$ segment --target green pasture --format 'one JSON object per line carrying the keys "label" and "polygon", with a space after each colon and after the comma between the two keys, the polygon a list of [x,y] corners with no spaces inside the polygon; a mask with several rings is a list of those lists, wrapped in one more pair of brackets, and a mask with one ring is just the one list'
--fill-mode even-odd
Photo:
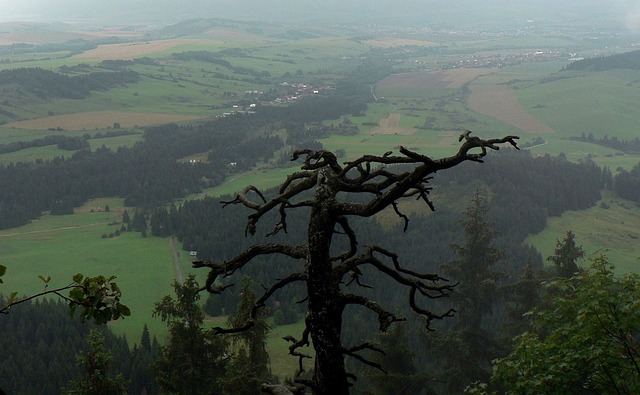
{"label": "green pasture", "polygon": [[612,156],[608,155],[606,156],[600,156],[593,158],[594,162],[601,166],[606,166],[615,174],[617,169],[621,168],[629,171],[640,162],[640,156],[632,155],[614,155]]}
{"label": "green pasture", "polygon": [[33,58],[29,59],[25,57],[21,60],[10,63],[0,63],[0,70],[4,70],[20,68],[40,68],[54,71],[62,66],[70,66],[82,63],[93,64],[98,63],[96,62],[75,60],[71,57],[50,57],[52,58],[35,56]]}
{"label": "green pasture", "polygon": [[232,195],[250,185],[255,186],[261,190],[265,190],[279,185],[285,180],[288,175],[296,171],[300,170],[300,163],[296,166],[280,168],[266,169],[258,169],[234,175],[225,180],[222,184],[216,187],[207,189],[200,194],[190,196],[186,199],[196,199],[205,196],[217,196]]}
{"label": "green pasture", "polygon": [[[292,336],[298,339],[302,336],[305,324],[302,320],[294,324],[278,326],[273,326],[269,334],[267,344],[267,350],[269,353],[272,373],[277,376],[282,382],[286,378],[292,378],[298,368],[298,358],[294,356],[289,355],[289,347],[291,343],[281,339],[286,336]],[[304,364],[306,370],[312,369],[313,365],[313,359],[305,359]],[[299,351],[310,355],[313,354],[311,347],[307,348],[302,347]]]}
{"label": "green pasture", "polygon": [[19,151],[2,154],[0,156],[0,165],[7,165],[11,163],[24,162],[32,162],[38,159],[51,160],[57,157],[70,157],[76,151],[71,151],[59,149],[56,145],[47,145],[49,146],[27,148]]}
{"label": "green pasture", "polygon": [[91,150],[95,150],[104,146],[112,150],[112,151],[116,151],[120,147],[131,147],[137,142],[141,141],[144,135],[140,134],[135,134],[119,136],[102,138],[91,139],[87,141],[89,141]]}
{"label": "green pasture", "polygon": [[538,134],[528,134],[521,136],[532,138],[540,137],[548,143],[542,145],[528,148],[534,155],[541,154],[549,154],[553,156],[557,156],[563,153],[571,162],[577,162],[585,159],[590,158],[604,165],[609,162],[614,163],[618,161],[619,151],[595,144],[580,141],[570,140],[567,138],[559,136],[554,133],[542,133]]}
{"label": "green pasture", "polygon": [[[550,218],[544,231],[528,237],[525,242],[536,247],[545,258],[552,254],[556,244],[556,240],[562,240],[569,229],[575,233],[577,244],[582,245],[588,257],[601,252],[608,256],[611,262],[615,265],[618,272],[631,272],[640,273],[640,244],[638,240],[640,236],[640,230],[638,226],[640,222],[640,208],[635,203],[621,199],[611,193],[605,193],[602,202],[609,208],[603,208],[603,205],[599,204],[588,210],[566,212],[560,217]],[[583,266],[588,264],[585,258]]]}
{"label": "green pasture", "polygon": [[65,58],[69,56],[71,52],[69,51],[59,51],[55,52],[48,52],[26,53],[19,53],[8,55],[3,55],[3,61],[6,61],[8,63],[21,63],[39,61],[45,61],[53,59],[58,59]]}
{"label": "green pasture", "polygon": [[50,135],[81,136],[87,132],[81,131],[54,131],[43,129],[25,129],[4,127],[0,126],[0,144],[6,144],[23,141],[30,141],[43,138]]}
{"label": "green pasture", "polygon": [[639,114],[637,110],[640,106],[640,75],[637,71],[623,70],[602,72],[561,72],[541,81],[532,81],[516,91],[521,104],[533,115],[553,128],[558,133],[564,136],[580,136],[583,132],[586,136],[592,133],[597,138],[607,136],[616,136],[620,139],[635,139],[638,135]]}
{"label": "green pasture", "polygon": [[[71,157],[76,151],[71,151],[59,149],[56,145],[48,145],[48,146],[28,148],[13,152],[0,154],[0,165],[6,165],[11,163],[24,162],[32,162],[38,159],[47,160],[51,160],[57,157]],[[6,144],[21,141],[30,141],[52,135],[80,136],[88,132],[84,131],[63,131],[37,130],[29,130],[4,128],[6,129],[0,129],[0,144]],[[142,134],[127,135],[94,139],[89,139],[90,147],[93,150],[105,146],[113,150],[121,146],[126,146],[130,147],[142,138]],[[92,130],[88,133],[92,134]]]}
{"label": "green pasture", "polygon": [[[365,123],[378,125],[381,119],[385,118],[398,107],[396,105],[389,103],[377,102],[368,104],[367,110],[365,114],[360,116],[349,116],[348,119],[359,127],[362,133],[373,127],[369,125],[362,125]],[[335,123],[335,121],[325,121],[326,124]]]}
{"label": "green pasture", "polygon": [[[101,274],[118,276],[117,282],[123,292],[123,302],[131,308],[132,316],[110,324],[116,333],[126,334],[132,343],[138,340],[145,323],[153,334],[161,338],[167,330],[160,320],[150,316],[154,303],[164,296],[173,292],[171,285],[175,277],[175,271],[169,239],[152,237],[144,238],[137,232],[125,232],[118,237],[102,238],[102,234],[110,234],[121,227],[122,199],[99,199],[90,202],[71,215],[57,216],[46,215],[22,227],[0,231],[0,262],[8,268],[4,283],[0,287],[0,292],[7,294],[14,291],[27,295],[43,291],[43,283],[38,279],[38,275],[52,276],[50,288],[67,285],[74,274],[79,273],[89,276]],[[185,277],[189,270],[188,254],[181,253],[181,269]],[[104,208],[108,204],[112,212],[97,211]]]}

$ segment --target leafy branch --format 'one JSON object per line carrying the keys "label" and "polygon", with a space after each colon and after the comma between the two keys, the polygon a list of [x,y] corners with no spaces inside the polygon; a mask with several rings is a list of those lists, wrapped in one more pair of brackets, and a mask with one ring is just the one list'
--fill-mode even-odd
{"label": "leafy branch", "polygon": [[[99,324],[104,324],[110,321],[130,316],[131,312],[128,307],[120,302],[122,294],[117,284],[113,281],[115,276],[107,277],[101,276],[87,277],[79,273],[72,277],[72,282],[64,286],[48,289],[52,277],[39,275],[45,286],[44,291],[25,297],[18,297],[17,292],[13,292],[8,296],[4,305],[0,307],[0,314],[9,314],[11,307],[48,295],[55,295],[68,302],[71,318],[78,314],[82,320],[92,320]],[[0,265],[0,283],[4,283],[1,277],[6,273],[6,266]],[[65,296],[64,291],[70,291]]]}

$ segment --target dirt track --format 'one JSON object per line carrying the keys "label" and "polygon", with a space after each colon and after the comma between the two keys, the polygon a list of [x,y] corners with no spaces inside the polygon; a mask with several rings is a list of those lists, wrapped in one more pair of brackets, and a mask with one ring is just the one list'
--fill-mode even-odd
{"label": "dirt track", "polygon": [[180,265],[180,253],[177,248],[177,240],[175,236],[170,237],[170,244],[172,251],[173,260],[176,279],[181,285],[184,281],[182,271]]}

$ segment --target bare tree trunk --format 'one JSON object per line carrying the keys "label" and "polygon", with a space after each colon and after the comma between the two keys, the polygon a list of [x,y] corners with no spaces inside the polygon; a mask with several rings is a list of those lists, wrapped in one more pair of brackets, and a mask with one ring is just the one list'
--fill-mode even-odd
{"label": "bare tree trunk", "polygon": [[331,212],[335,202],[336,190],[332,187],[333,181],[331,175],[325,173],[326,178],[321,177],[315,195],[318,205],[312,208],[308,229],[308,239],[309,253],[307,258],[308,276],[307,286],[309,311],[308,326],[316,329],[310,333],[315,350],[314,395],[346,395],[350,392],[345,369],[341,338],[342,315],[344,307],[341,301],[341,295],[339,285],[341,277],[334,274],[332,261],[330,255],[330,249],[336,223],[335,214]]}

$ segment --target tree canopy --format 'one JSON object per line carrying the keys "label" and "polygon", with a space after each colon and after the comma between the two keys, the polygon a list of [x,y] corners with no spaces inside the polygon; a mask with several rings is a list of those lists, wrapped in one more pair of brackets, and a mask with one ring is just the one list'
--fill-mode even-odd
{"label": "tree canopy", "polygon": [[505,394],[556,394],[579,393],[612,394],[637,394],[640,390],[640,355],[638,347],[638,336],[640,332],[640,277],[636,274],[615,275],[613,266],[602,254],[594,258],[590,269],[579,272],[571,278],[563,278],[547,283],[553,291],[553,299],[530,314],[532,329],[516,338],[513,353],[496,361],[492,381],[505,389]]}

